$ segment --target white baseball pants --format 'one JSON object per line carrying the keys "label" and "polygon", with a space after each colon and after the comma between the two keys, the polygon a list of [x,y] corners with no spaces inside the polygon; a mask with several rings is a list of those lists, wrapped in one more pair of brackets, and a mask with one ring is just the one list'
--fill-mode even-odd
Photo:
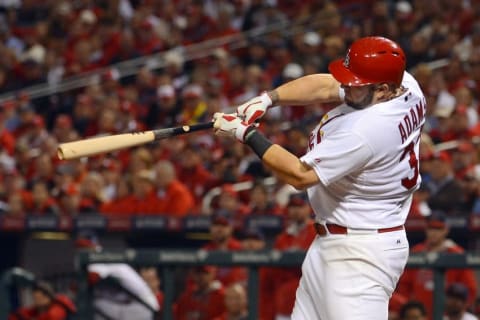
{"label": "white baseball pants", "polygon": [[387,320],[388,314],[388,302],[407,261],[410,247],[404,230],[383,233],[370,232],[364,233],[360,232],[338,235],[317,236],[310,246],[302,266],[302,277],[296,293],[296,300],[291,320]]}

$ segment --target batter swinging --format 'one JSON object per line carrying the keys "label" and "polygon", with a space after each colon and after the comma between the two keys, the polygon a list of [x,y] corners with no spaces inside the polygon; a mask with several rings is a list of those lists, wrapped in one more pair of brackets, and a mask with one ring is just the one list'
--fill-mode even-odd
{"label": "batter swinging", "polygon": [[[297,290],[295,307],[291,318],[295,320],[387,320],[388,302],[407,261],[409,246],[403,226],[410,208],[413,193],[420,183],[418,155],[420,134],[426,111],[425,98],[417,82],[405,69],[405,54],[395,42],[382,37],[366,37],[358,40],[351,45],[345,58],[332,62],[329,66],[330,73],[310,75],[294,80],[248,101],[237,108],[237,116],[218,113],[214,116],[216,133],[220,135],[230,135],[247,144],[279,178],[299,189],[307,189],[310,201],[316,216],[315,227],[318,235],[309,248],[302,269],[302,278]],[[306,105],[319,102],[337,102],[342,103],[326,114],[310,135],[308,149],[305,155],[299,158],[267,139],[251,124],[273,105]]]}

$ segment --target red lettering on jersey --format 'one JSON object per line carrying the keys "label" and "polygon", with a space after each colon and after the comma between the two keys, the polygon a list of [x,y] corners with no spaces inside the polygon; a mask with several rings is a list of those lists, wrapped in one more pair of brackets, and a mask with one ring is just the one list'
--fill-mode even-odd
{"label": "red lettering on jersey", "polygon": [[402,140],[402,144],[406,141],[408,136],[406,131],[402,123],[399,123],[398,127],[399,129],[400,135]]}
{"label": "red lettering on jersey", "polygon": [[419,123],[418,124],[417,116],[415,112],[412,107],[412,109],[410,109],[411,118],[412,120],[412,124],[413,128],[416,128],[417,127]]}
{"label": "red lettering on jersey", "polygon": [[421,123],[423,121],[424,115],[425,105],[423,101],[419,101],[421,102],[415,106],[416,108],[416,112],[418,116],[418,123]]}
{"label": "red lettering on jersey", "polygon": [[406,127],[408,137],[412,132],[413,131],[412,124],[410,118],[409,118],[407,114],[404,118],[404,122]]}
{"label": "red lettering on jersey", "polygon": [[322,131],[320,130],[321,126],[317,132],[317,139],[316,143],[319,144],[321,142],[322,138]]}
{"label": "red lettering on jersey", "polygon": [[402,122],[398,124],[399,132],[403,144],[407,140],[408,136],[410,136],[420,125],[423,121],[425,113],[425,105],[424,101],[422,101],[414,107],[410,108],[409,113],[405,115]]}

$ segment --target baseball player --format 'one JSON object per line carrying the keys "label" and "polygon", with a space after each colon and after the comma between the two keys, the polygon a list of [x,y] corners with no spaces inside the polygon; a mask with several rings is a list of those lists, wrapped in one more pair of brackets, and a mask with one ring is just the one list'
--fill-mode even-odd
{"label": "baseball player", "polygon": [[[330,73],[309,75],[294,80],[248,101],[237,108],[237,115],[214,114],[214,126],[217,135],[233,136],[250,147],[278,178],[298,189],[306,189],[315,217],[316,237],[309,248],[302,266],[302,276],[296,294],[296,300],[291,319],[352,320],[387,320],[388,302],[407,261],[410,246],[403,226],[410,208],[413,193],[419,186],[421,180],[418,161],[420,133],[425,118],[426,104],[424,96],[417,82],[405,69],[406,61],[404,52],[394,41],[381,37],[365,37],[353,42],[344,59],[334,60],[329,66]],[[299,158],[280,146],[271,142],[252,124],[273,105],[303,105],[338,101],[339,106],[326,113],[309,136],[309,144],[305,154]]]}

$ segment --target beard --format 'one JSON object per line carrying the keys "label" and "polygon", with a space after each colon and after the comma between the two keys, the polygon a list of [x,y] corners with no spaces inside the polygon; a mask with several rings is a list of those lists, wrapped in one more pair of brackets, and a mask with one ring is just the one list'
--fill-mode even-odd
{"label": "beard", "polygon": [[345,98],[345,103],[349,106],[357,110],[361,110],[368,106],[372,104],[374,92],[374,88],[370,88],[368,92],[362,100],[358,101],[354,101],[346,97]]}

